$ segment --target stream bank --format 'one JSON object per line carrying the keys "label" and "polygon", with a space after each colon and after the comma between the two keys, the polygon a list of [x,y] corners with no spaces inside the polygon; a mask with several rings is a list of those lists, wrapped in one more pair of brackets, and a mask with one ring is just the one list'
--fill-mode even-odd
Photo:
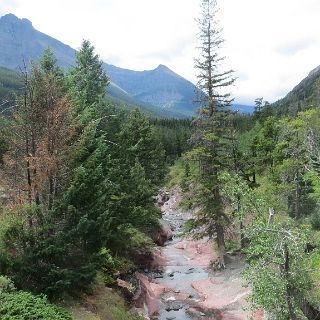
{"label": "stream bank", "polygon": [[207,319],[242,320],[249,319],[252,315],[254,320],[263,319],[262,313],[251,315],[244,309],[247,305],[246,299],[250,290],[244,286],[241,277],[241,273],[244,267],[244,262],[242,257],[238,255],[230,255],[226,256],[227,264],[226,270],[220,271],[213,271],[210,267],[217,258],[217,254],[213,250],[215,244],[207,239],[197,240],[182,238],[181,233],[185,222],[191,217],[192,213],[180,209],[181,193],[178,187],[171,190],[169,196],[161,204],[162,217],[166,224],[170,225],[172,232],[171,239],[165,242],[163,246],[155,249],[152,266],[142,272],[137,272],[136,276],[140,283],[140,288],[135,297],[135,305],[146,314],[146,319],[170,320]]}

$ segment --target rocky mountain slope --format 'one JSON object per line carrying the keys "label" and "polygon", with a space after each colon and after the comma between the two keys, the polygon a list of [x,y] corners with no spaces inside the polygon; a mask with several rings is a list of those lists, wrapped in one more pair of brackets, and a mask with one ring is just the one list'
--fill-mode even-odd
{"label": "rocky mountain slope", "polygon": [[[124,69],[108,64],[104,64],[104,67],[111,80],[111,85],[109,89],[109,93],[111,97],[119,101],[133,105],[139,105],[153,113],[179,117],[193,116],[196,108],[192,101],[195,96],[195,87],[192,83],[175,73],[165,66],[161,65],[154,70],[144,71],[135,71]],[[36,60],[42,55],[44,48],[51,47],[55,54],[60,65],[66,69],[75,63],[75,50],[69,46],[35,29],[30,21],[26,19],[20,19],[12,14],[8,14],[0,18],[0,66],[15,70],[19,70],[23,65],[24,62],[28,64],[31,60]]]}
{"label": "rocky mountain slope", "polygon": [[272,104],[275,110],[278,115],[296,115],[298,112],[318,106],[320,102],[320,65],[310,72],[306,78],[305,78],[287,94],[284,98],[279,100]]}
{"label": "rocky mountain slope", "polygon": [[126,91],[138,101],[142,101],[162,109],[170,111],[170,110],[190,116],[194,115],[196,107],[194,103],[196,89],[193,84],[177,74],[164,65],[159,65],[155,70],[141,71],[134,71],[120,68],[106,64],[105,67],[107,73],[113,81]]}

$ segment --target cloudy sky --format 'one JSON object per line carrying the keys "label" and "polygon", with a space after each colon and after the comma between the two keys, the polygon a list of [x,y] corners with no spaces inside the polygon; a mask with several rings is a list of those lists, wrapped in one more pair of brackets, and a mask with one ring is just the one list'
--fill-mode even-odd
{"label": "cloudy sky", "polygon": [[[0,0],[0,16],[9,13],[31,20],[35,28],[77,49],[83,39],[89,39],[103,60],[120,67],[136,70],[146,70],[155,68],[160,64],[164,64],[191,81],[196,82],[196,75],[193,65],[193,59],[199,54],[195,51],[197,28],[195,20],[199,15],[199,4],[201,0],[23,0]],[[226,41],[221,53],[226,56],[226,68],[235,69],[238,79],[232,91],[238,103],[252,104],[255,97],[263,97],[271,102],[283,96],[313,69],[320,64],[320,0],[218,0],[220,26],[223,28],[223,36]]]}

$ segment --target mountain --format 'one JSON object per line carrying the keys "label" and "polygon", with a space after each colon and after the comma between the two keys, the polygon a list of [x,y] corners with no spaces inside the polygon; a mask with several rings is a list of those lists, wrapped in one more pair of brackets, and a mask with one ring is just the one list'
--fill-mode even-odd
{"label": "mountain", "polygon": [[235,111],[239,111],[237,112],[245,114],[249,114],[253,113],[254,110],[254,106],[250,105],[237,104],[233,104],[231,107],[232,110]]}
{"label": "mountain", "polygon": [[196,87],[190,82],[177,74],[164,65],[159,65],[155,70],[141,71],[135,71],[119,68],[109,64],[105,64],[105,70],[112,80],[137,100],[170,111],[174,111],[189,116],[194,116],[196,107],[193,101],[195,98]]}
{"label": "mountain", "polygon": [[314,69],[296,86],[283,98],[279,100],[272,104],[275,110],[278,115],[296,115],[300,111],[306,110],[319,105],[320,99],[320,65]]}
{"label": "mountain", "polygon": [[[188,117],[194,115],[196,107],[192,102],[195,95],[195,87],[192,83],[175,73],[164,65],[159,65],[155,70],[141,71],[134,71],[121,68],[105,63],[104,67],[111,80],[111,84],[108,90],[109,96],[114,100],[131,105],[138,105],[154,114],[165,116],[184,117]],[[23,64],[24,60],[27,64],[32,60],[36,60],[40,58],[45,48],[51,47],[54,52],[60,66],[66,69],[75,64],[75,50],[69,46],[35,29],[30,21],[26,19],[20,19],[11,13],[0,17],[0,66],[15,70],[19,70]]]}
{"label": "mountain", "polygon": [[73,65],[75,61],[75,50],[59,41],[49,36],[34,29],[31,22],[26,19],[20,19],[11,13],[0,17],[0,65],[11,69],[18,70],[23,64],[23,60],[28,63],[32,60],[36,60],[40,58],[45,48],[50,47],[54,50],[57,60],[62,67],[67,68]]}
{"label": "mountain", "polygon": [[[105,62],[103,66],[111,81],[107,91],[107,95],[108,99],[121,105],[126,105],[127,108],[133,108],[138,106],[145,112],[151,115],[163,117],[169,117],[182,118],[195,116],[197,107],[193,102],[196,95],[196,88],[194,84],[177,74],[164,65],[160,64],[155,70],[136,71],[120,68]],[[42,55],[44,49],[51,47],[54,52],[60,66],[67,69],[75,64],[75,50],[69,46],[35,29],[32,24],[28,19],[20,19],[11,13],[0,17],[0,66],[15,70],[19,70],[23,67],[23,63],[29,64],[30,61],[39,59]],[[241,105],[235,105],[231,108],[242,113],[248,113],[252,112],[252,107]]]}

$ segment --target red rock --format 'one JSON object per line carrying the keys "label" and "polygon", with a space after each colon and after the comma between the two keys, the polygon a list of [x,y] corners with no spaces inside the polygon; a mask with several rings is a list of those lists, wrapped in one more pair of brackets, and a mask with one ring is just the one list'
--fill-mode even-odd
{"label": "red rock", "polygon": [[162,267],[167,265],[168,261],[168,257],[164,256],[161,250],[157,249],[153,251],[153,258],[150,267],[152,269],[158,269]]}
{"label": "red rock", "polygon": [[264,312],[260,310],[258,310],[258,312],[257,310],[253,316],[253,320],[262,320],[264,317]]}
{"label": "red rock", "polygon": [[218,257],[217,253],[213,249],[213,245],[214,245],[213,241],[210,241],[206,239],[201,240],[197,240],[185,239],[175,245],[175,248],[182,250],[184,250],[184,255],[190,259],[190,265],[197,266],[201,266],[205,268],[211,266],[213,261],[215,261]]}
{"label": "red rock", "polygon": [[[202,301],[199,302],[198,305],[202,310],[227,310],[231,306],[238,305],[242,306],[246,304],[245,298],[247,297],[250,291],[242,286],[242,282],[241,279],[235,278],[231,279],[229,284],[225,279],[219,282],[212,278],[207,279],[193,282],[192,286],[198,293],[202,297]],[[233,319],[245,319],[238,316],[238,318]],[[231,315],[234,317],[232,314],[228,316],[230,320]],[[228,319],[227,317],[222,319]]]}
{"label": "red rock", "polygon": [[126,298],[127,299],[131,300],[134,294],[134,290],[133,286],[129,283],[123,280],[118,278],[116,281],[117,281],[117,286],[121,288],[121,291]]}
{"label": "red rock", "polygon": [[152,316],[158,314],[158,302],[161,296],[165,293],[170,290],[169,288],[164,285],[155,283],[151,281],[148,277],[136,271],[135,275],[139,282],[140,287],[139,290],[134,298],[135,304],[136,307],[141,308],[147,307],[148,312],[149,316]]}
{"label": "red rock", "polygon": [[117,281],[117,285],[120,287],[127,289],[129,291],[133,291],[133,286],[129,283],[123,280],[118,278],[116,281]]}

